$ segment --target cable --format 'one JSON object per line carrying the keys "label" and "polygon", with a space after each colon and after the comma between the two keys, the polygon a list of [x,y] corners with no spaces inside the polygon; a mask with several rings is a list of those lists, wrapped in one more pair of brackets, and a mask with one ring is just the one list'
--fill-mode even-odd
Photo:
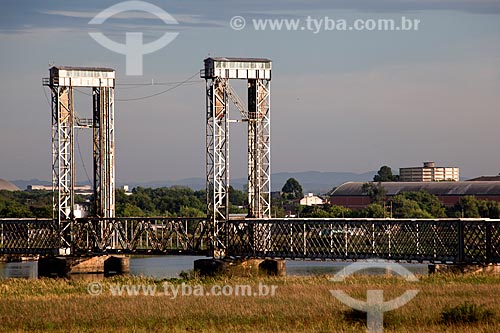
{"label": "cable", "polygon": [[[79,133],[78,128],[75,128],[76,132],[75,133],[75,139],[77,144],[77,148],[79,155],[80,159],[82,163],[85,174],[90,185],[92,186],[92,182],[91,181],[85,165],[83,157],[81,151],[79,142],[78,133]],[[50,107],[52,107],[52,106],[46,93],[45,89],[42,87],[46,100]],[[78,115],[75,110],[75,116],[79,116]]]}
{"label": "cable", "polygon": [[[167,89],[157,93],[150,95],[134,98],[119,99],[115,99],[115,101],[136,101],[150,98],[166,93],[175,89],[185,84],[189,84],[197,82],[198,81],[190,81],[196,76],[200,74],[198,72],[183,81],[170,83],[161,83],[161,85],[172,85],[173,83],[173,86]],[[74,90],[80,93],[88,96],[92,96],[92,95],[83,91],[74,88]],[[155,86],[153,85],[147,84],[150,86]]]}
{"label": "cable", "polygon": [[[125,90],[135,89],[142,88],[148,88],[156,86],[166,86],[173,85],[177,84],[177,82],[173,83],[156,83],[156,82],[152,84],[151,83],[147,84],[116,84],[117,88],[119,88],[120,91]],[[203,83],[199,80],[192,80],[184,83],[183,84],[183,85],[187,85]]]}
{"label": "cable", "polygon": [[191,76],[187,79],[178,83],[171,87],[163,91],[150,95],[136,98],[124,99],[116,99],[116,101],[134,101],[146,99],[160,95],[175,89],[180,86],[186,83],[196,76],[200,74],[198,72]]}
{"label": "cable", "polygon": [[51,103],[43,86],[42,85],[42,90],[44,94],[46,99],[49,106],[50,107],[52,107]]}
{"label": "cable", "polygon": [[200,80],[191,80],[193,81],[189,81],[169,82],[154,82],[154,81],[150,83],[117,83],[116,86],[135,86],[133,87],[148,86],[167,85],[174,85],[180,83],[194,83],[203,82]]}

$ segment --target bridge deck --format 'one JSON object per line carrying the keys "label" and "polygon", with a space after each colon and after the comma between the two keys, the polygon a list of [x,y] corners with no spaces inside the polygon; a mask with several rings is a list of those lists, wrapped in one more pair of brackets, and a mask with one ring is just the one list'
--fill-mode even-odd
{"label": "bridge deck", "polygon": [[[225,226],[226,255],[238,257],[259,257],[330,260],[354,260],[376,258],[392,260],[444,263],[500,263],[500,220],[483,219],[258,219],[229,220]],[[95,219],[77,219],[71,224],[72,254],[107,253],[111,252],[132,253],[167,254],[179,253],[188,254],[199,254],[207,251],[210,243],[210,226],[204,218],[129,218]],[[58,254],[61,246],[61,233],[56,222],[49,219],[0,219],[0,254]]]}
{"label": "bridge deck", "polygon": [[478,219],[439,219],[435,220],[411,219],[284,219],[256,220],[248,219],[243,221],[229,221],[228,226],[228,253],[233,256],[302,259],[324,259],[353,260],[377,258],[390,260],[447,263],[500,263],[500,220]]}

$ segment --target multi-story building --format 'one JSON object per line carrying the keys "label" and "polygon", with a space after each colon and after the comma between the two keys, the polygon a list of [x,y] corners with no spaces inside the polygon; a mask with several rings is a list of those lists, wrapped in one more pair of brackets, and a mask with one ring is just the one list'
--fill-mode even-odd
{"label": "multi-story building", "polygon": [[459,167],[436,167],[434,162],[424,162],[422,167],[416,167],[400,168],[399,171],[400,178],[399,181],[404,182],[422,182],[445,181],[459,181]]}

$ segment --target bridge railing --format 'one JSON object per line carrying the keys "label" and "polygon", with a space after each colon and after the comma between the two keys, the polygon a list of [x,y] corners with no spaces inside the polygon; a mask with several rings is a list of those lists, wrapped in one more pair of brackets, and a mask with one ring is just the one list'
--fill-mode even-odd
{"label": "bridge railing", "polygon": [[194,253],[206,250],[208,237],[206,226],[206,219],[200,218],[130,218],[85,218],[77,219],[72,228],[73,245],[75,253],[82,252],[156,252],[165,253],[174,252],[185,252]]}
{"label": "bridge railing", "polygon": [[55,254],[58,248],[60,239],[57,223],[51,219],[18,219],[0,218],[0,254]]}
{"label": "bridge railing", "polygon": [[[70,227],[63,232],[68,232],[71,240],[71,254],[89,253],[122,252],[130,253],[139,252],[177,253],[181,252],[194,253],[206,251],[208,240],[208,234],[206,228],[206,219],[200,218],[160,218],[83,218],[70,222]],[[57,222],[51,219],[0,219],[0,254],[59,254],[61,248],[65,248],[67,244],[62,244],[61,230]]]}
{"label": "bridge railing", "polygon": [[[453,263],[500,263],[500,220],[481,219],[441,220],[359,219],[247,219],[227,221],[226,229],[227,256],[257,257],[353,260],[375,258],[406,261]],[[85,218],[74,221],[71,226],[72,253],[134,252],[165,253],[199,253],[207,249],[209,242],[209,228],[204,218],[115,218],[109,219]],[[57,254],[61,245],[61,233],[56,222],[48,219],[0,219],[0,254]]]}
{"label": "bridge railing", "polygon": [[352,260],[376,258],[406,261],[453,263],[500,263],[500,220],[480,219],[441,220],[361,219],[248,219],[229,221],[227,225],[227,253],[232,256],[254,257],[325,259]]}

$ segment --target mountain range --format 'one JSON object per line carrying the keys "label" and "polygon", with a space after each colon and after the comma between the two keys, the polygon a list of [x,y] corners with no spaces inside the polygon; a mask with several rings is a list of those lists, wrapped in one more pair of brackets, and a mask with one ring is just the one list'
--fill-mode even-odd
{"label": "mountain range", "polygon": [[[304,193],[315,193],[319,194],[328,192],[337,186],[345,182],[352,181],[370,181],[376,173],[376,171],[372,171],[360,174],[348,172],[329,172],[307,171],[305,172],[286,172],[274,173],[271,175],[272,191],[280,191],[288,178],[295,178],[301,184]],[[188,178],[173,181],[169,180],[164,180],[144,182],[119,182],[119,186],[126,184],[131,188],[139,186],[156,188],[159,187],[168,187],[176,185],[189,187],[196,190],[205,188],[205,179],[200,177]],[[52,182],[36,179],[30,179],[28,180],[13,180],[11,182],[21,189],[25,189],[29,185],[50,185]],[[248,182],[246,178],[231,179],[231,184],[235,189],[243,190]]]}

